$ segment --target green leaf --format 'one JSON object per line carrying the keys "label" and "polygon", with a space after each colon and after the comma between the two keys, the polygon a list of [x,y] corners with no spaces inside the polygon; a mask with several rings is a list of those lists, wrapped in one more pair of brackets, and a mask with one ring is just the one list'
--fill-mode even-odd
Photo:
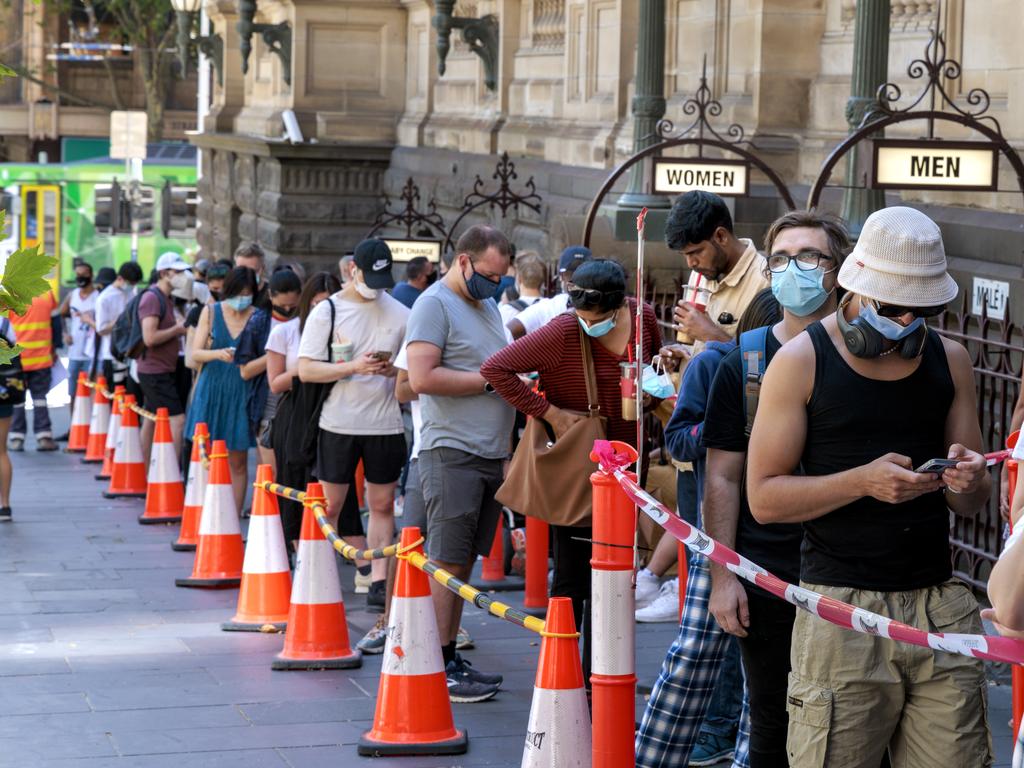
{"label": "green leaf", "polygon": [[57,259],[49,257],[43,253],[40,246],[30,248],[20,249],[11,254],[7,261],[4,273],[0,281],[0,310],[11,309],[17,314],[23,314],[28,308],[33,298],[46,292],[51,287],[44,277],[57,265]]}
{"label": "green leaf", "polygon": [[21,347],[16,345],[13,347],[8,344],[5,340],[0,339],[0,365],[4,365],[8,364],[23,351]]}
{"label": "green leaf", "polygon": [[0,78],[7,77],[14,77],[18,74],[16,72],[2,63],[0,63]]}

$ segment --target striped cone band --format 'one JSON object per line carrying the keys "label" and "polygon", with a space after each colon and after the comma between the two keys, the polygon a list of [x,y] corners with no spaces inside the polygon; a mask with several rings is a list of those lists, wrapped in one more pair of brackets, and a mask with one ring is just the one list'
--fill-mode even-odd
{"label": "striped cone band", "polygon": [[[332,604],[342,602],[342,593],[340,588],[335,551],[328,541],[322,538],[318,541],[301,539],[298,546],[296,571],[291,598],[292,604]],[[251,526],[253,518],[249,518]]]}
{"label": "striped cone band", "polygon": [[381,675],[420,675],[443,674],[444,667],[440,641],[437,629],[433,602],[430,597],[393,597],[387,631],[387,638],[382,662]]}
{"label": "striped cone band", "polygon": [[144,459],[141,444],[141,435],[137,425],[124,426],[119,430],[118,441],[115,453],[115,464],[137,464],[142,465]]}
{"label": "striped cone band", "polygon": [[154,442],[152,446],[147,478],[149,483],[181,483],[181,475],[173,443]]}
{"label": "striped cone band", "polygon": [[634,617],[634,591],[632,582],[633,572],[617,570],[611,571],[594,569],[591,573],[592,581],[592,595],[601,595],[601,601],[595,600],[592,612],[592,673],[606,675],[629,675],[633,673],[635,664],[634,651],[635,638]]}
{"label": "striped cone band", "polygon": [[581,687],[575,690],[553,689],[534,688],[527,730],[521,768],[590,768],[592,761],[591,725],[585,690]]}
{"label": "striped cone band", "polygon": [[201,508],[205,494],[205,490],[207,483],[208,471],[201,461],[197,459],[193,459],[190,463],[185,492],[185,506],[190,507]]}
{"label": "striped cone band", "polygon": [[289,573],[289,565],[284,542],[283,527],[279,516],[253,515],[250,519],[243,566],[243,574],[266,574]]}
{"label": "striped cone band", "polygon": [[200,536],[241,535],[241,531],[232,488],[231,484],[216,483],[211,480],[207,485],[198,530]]}

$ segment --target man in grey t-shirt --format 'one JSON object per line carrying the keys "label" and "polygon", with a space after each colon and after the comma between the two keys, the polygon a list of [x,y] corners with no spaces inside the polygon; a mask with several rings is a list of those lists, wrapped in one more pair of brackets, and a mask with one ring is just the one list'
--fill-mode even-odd
{"label": "man in grey t-shirt", "polygon": [[[407,322],[408,370],[411,387],[419,396],[423,420],[419,468],[427,513],[426,552],[437,565],[466,581],[477,556],[489,553],[500,518],[500,505],[493,497],[503,479],[503,463],[509,453],[514,410],[495,394],[478,371],[488,357],[505,346],[506,338],[498,306],[492,299],[509,264],[510,243],[501,232],[489,226],[474,226],[459,239],[446,276],[418,297]],[[467,665],[454,650],[463,600],[432,580],[431,584],[451,700],[461,702],[481,701],[495,696],[502,676],[484,674]]]}

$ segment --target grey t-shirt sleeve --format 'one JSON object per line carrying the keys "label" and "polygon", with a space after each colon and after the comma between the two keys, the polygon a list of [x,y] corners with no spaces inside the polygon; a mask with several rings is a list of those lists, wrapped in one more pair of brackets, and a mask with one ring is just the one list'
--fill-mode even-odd
{"label": "grey t-shirt sleeve", "polygon": [[443,350],[447,342],[449,330],[448,314],[442,302],[437,296],[424,294],[418,298],[413,307],[407,321],[405,343],[410,344],[416,342],[427,342]]}

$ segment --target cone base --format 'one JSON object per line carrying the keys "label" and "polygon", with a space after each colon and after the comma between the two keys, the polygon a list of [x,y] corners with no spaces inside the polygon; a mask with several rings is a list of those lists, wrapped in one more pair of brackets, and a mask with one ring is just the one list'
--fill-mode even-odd
{"label": "cone base", "polygon": [[185,542],[175,541],[170,544],[172,550],[177,551],[195,551],[197,546],[197,542]]}
{"label": "cone base", "polygon": [[87,449],[86,447],[66,447],[64,451],[66,453],[82,453],[82,454],[86,453]]}
{"label": "cone base", "polygon": [[94,479],[100,481],[105,481],[109,482],[111,478],[111,474],[105,474],[102,473],[94,475]]}
{"label": "cone base", "polygon": [[372,731],[365,732],[359,740],[356,752],[361,756],[377,756],[454,755],[467,753],[468,747],[468,733],[464,730],[456,730],[456,734],[453,738],[436,742],[410,743],[389,743],[372,739],[370,735]]}
{"label": "cone base", "polygon": [[87,464],[102,464],[104,460],[103,458],[82,458],[80,463]]}
{"label": "cone base", "polygon": [[221,624],[222,631],[252,632],[269,633],[279,633],[285,631],[287,625],[287,621],[270,621],[253,623],[249,622],[236,621],[232,620]]}
{"label": "cone base", "polygon": [[488,591],[500,592],[513,591],[525,591],[525,580],[519,577],[511,576],[507,576],[503,579],[495,581],[486,580],[482,578],[476,578],[471,581],[471,586],[481,591],[487,592]]}
{"label": "cone base", "polygon": [[200,588],[232,588],[239,587],[241,582],[241,577],[233,578],[229,577],[223,578],[198,578],[189,577],[175,579],[175,585],[179,587]]}
{"label": "cone base", "polygon": [[145,491],[130,491],[118,492],[104,491],[102,494],[104,498],[110,499],[123,498],[145,498],[147,494]]}
{"label": "cone base", "polygon": [[143,525],[166,523],[176,523],[181,521],[181,516],[148,516],[144,515],[138,517],[138,522]]}
{"label": "cone base", "polygon": [[304,659],[284,658],[281,654],[277,655],[271,665],[272,670],[284,671],[295,670],[349,669],[362,667],[362,652],[354,649],[349,656],[318,659]]}

